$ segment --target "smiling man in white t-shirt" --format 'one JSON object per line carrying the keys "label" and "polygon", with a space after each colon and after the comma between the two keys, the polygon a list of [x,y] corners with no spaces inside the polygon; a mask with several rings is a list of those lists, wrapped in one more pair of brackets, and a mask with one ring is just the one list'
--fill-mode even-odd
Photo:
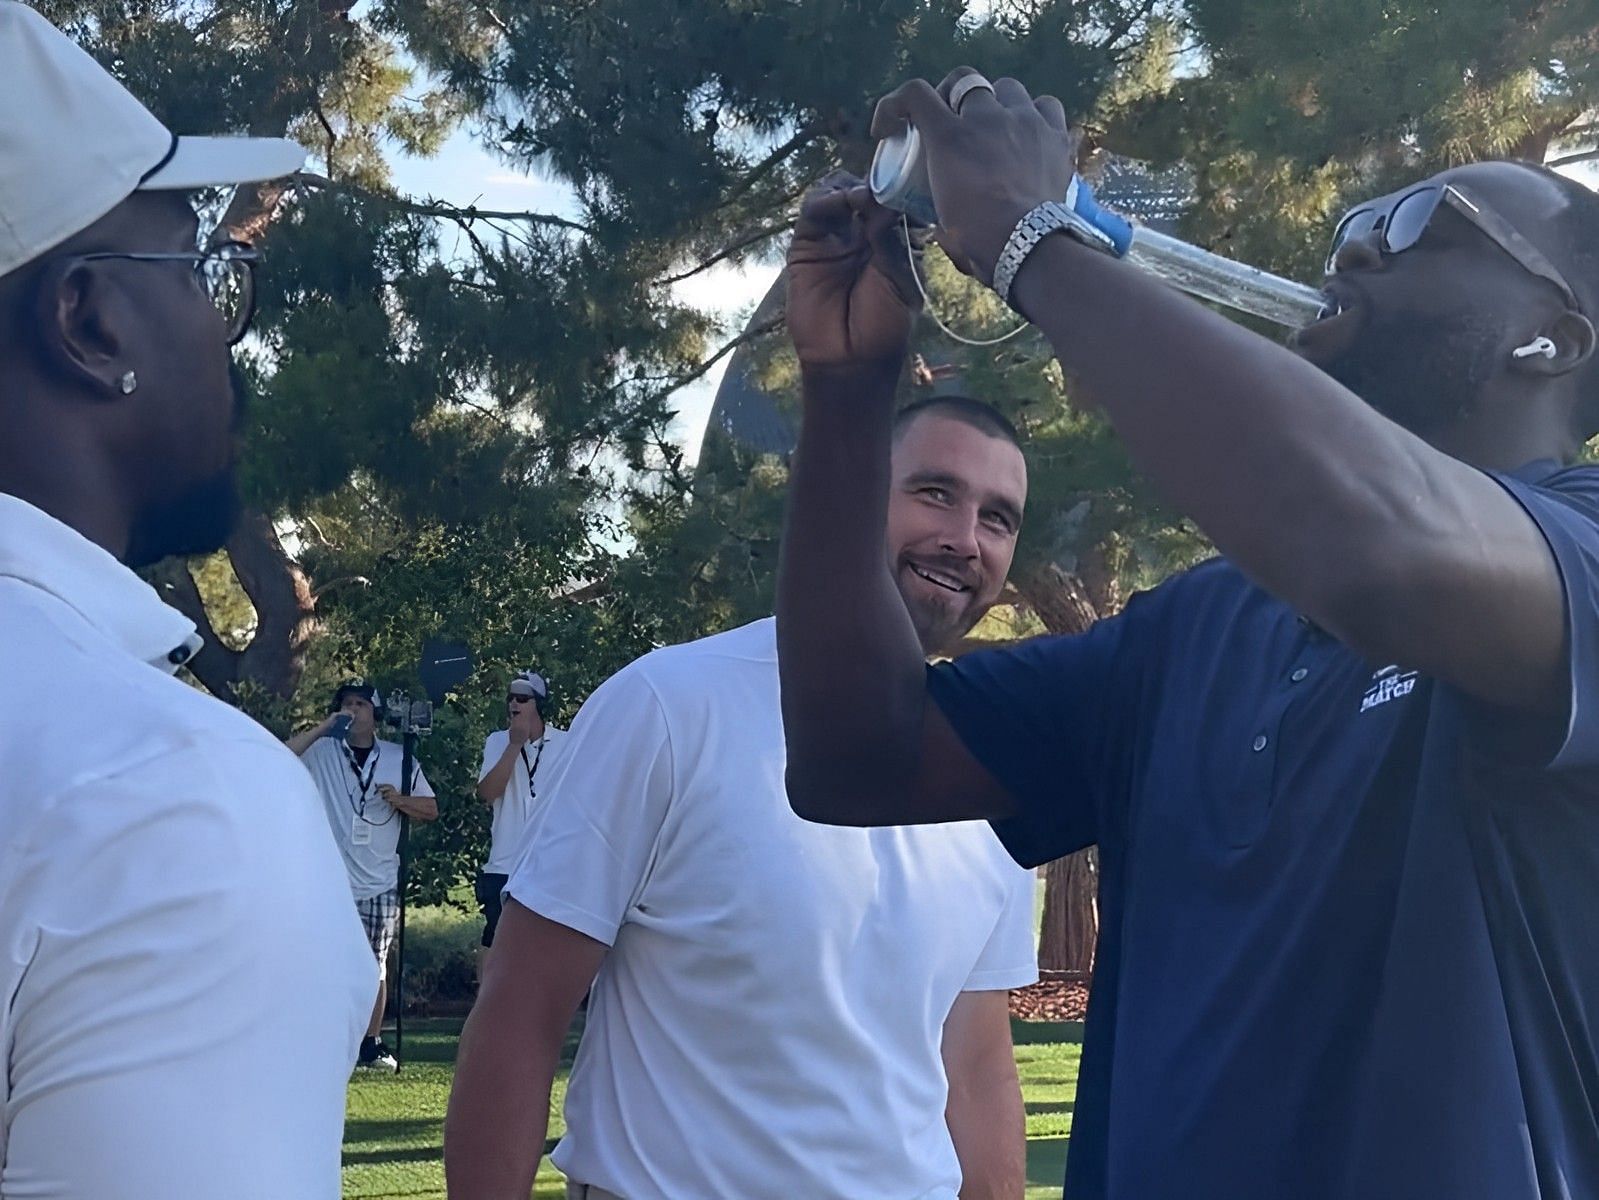
{"label": "smiling man in white t-shirt", "polygon": [[545,724],[545,714],[549,701],[548,685],[542,674],[525,670],[509,683],[507,697],[507,729],[492,732],[485,741],[476,794],[492,809],[491,846],[488,858],[477,879],[476,894],[485,917],[482,947],[491,948],[502,909],[502,894],[538,798],[539,779],[550,777],[559,759],[566,731]]}
{"label": "smiling man in white t-shirt", "polygon": [[[1010,1038],[1007,990],[1036,980],[1031,874],[1014,865],[985,823],[873,830],[815,825],[794,816],[786,797],[774,625],[771,619],[642,658],[599,687],[580,713],[511,876],[498,939],[462,1043],[446,1131],[446,1164],[452,1200],[525,1199],[545,1144],[550,1086],[570,1017],[592,980],[588,1022],[565,1102],[568,1131],[554,1155],[576,1198],[639,1200],[794,1197],[810,1200],[1020,1200],[1025,1172],[1024,1116]],[[1000,594],[1012,557],[1026,493],[1026,466],[1009,422],[979,401],[942,397],[905,410],[898,427],[886,545],[894,579],[929,655],[953,646]]]}

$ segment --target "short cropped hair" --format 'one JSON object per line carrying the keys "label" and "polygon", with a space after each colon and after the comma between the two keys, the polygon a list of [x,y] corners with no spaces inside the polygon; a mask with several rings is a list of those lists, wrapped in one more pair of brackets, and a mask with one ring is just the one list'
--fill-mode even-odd
{"label": "short cropped hair", "polygon": [[898,410],[893,425],[893,440],[896,444],[916,420],[925,415],[938,415],[959,421],[991,437],[999,438],[1021,449],[1020,437],[1013,423],[992,404],[963,395],[940,395],[919,399]]}

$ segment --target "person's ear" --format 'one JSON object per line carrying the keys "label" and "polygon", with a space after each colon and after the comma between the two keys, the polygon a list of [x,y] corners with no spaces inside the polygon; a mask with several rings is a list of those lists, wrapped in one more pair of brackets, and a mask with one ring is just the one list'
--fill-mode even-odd
{"label": "person's ear", "polygon": [[1512,351],[1513,369],[1521,373],[1551,378],[1566,375],[1584,365],[1594,353],[1596,341],[1594,326],[1585,315],[1568,309],[1546,330]]}
{"label": "person's ear", "polygon": [[77,259],[47,268],[38,282],[33,310],[41,348],[49,367],[83,387],[109,399],[133,394],[139,383],[125,355],[126,341],[119,290],[112,282],[105,262]]}

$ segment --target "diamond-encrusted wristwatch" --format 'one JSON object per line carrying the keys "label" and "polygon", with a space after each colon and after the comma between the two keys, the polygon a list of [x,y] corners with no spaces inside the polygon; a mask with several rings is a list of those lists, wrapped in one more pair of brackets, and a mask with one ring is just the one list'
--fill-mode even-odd
{"label": "diamond-encrusted wristwatch", "polygon": [[[1029,256],[1045,238],[1054,233],[1063,232],[1096,249],[1118,256],[1126,251],[1125,241],[1130,240],[1130,229],[1124,220],[1100,209],[1094,204],[1091,191],[1074,176],[1064,202],[1048,201],[1037,206],[1023,217],[1012,232],[996,262],[991,286],[1001,299],[1014,308],[1010,295],[1017,274]],[[1102,219],[1108,218],[1109,229],[1102,228],[1080,212],[1079,207]],[[1128,236],[1119,240],[1118,236],[1124,229]]]}

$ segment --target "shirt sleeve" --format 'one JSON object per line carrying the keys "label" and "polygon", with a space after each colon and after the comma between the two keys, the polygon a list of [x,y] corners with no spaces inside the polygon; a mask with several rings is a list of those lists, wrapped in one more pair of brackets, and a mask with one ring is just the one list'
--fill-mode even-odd
{"label": "shirt sleeve", "polygon": [[494,731],[485,740],[481,764],[477,779],[480,784],[501,758],[509,744],[508,734],[504,731]]}
{"label": "shirt sleeve", "polygon": [[655,690],[635,664],[614,676],[593,693],[577,716],[552,775],[540,790],[543,802],[524,837],[520,861],[507,882],[506,893],[530,910],[611,946],[630,909],[637,905],[673,794],[673,760],[668,724]]}
{"label": "shirt sleeve", "polygon": [[1537,757],[1553,770],[1599,769],[1599,469],[1579,468],[1559,472],[1539,485],[1509,475],[1490,473],[1523,508],[1542,533],[1555,559],[1565,599],[1567,706],[1562,725],[1553,731],[1542,730]]}
{"label": "shirt sleeve", "polygon": [[24,966],[7,1014],[6,1148],[0,1194],[126,1200],[172,1200],[177,1197],[333,1200],[339,1195],[339,1157],[346,1081],[376,988],[376,974],[318,801],[303,771],[285,750],[229,745],[226,778],[199,746],[102,776],[62,794],[6,857],[4,951]]}
{"label": "shirt sleeve", "polygon": [[1144,666],[1152,657],[1149,646],[1163,589],[1134,596],[1120,615],[1100,621],[1080,636],[1039,638],[1013,647],[975,653],[929,668],[929,693],[975,758],[1005,787],[1017,804],[1016,816],[992,823],[1003,844],[1021,866],[1036,866],[1115,835],[1115,816],[1126,794],[1137,716],[1147,682]]}
{"label": "shirt sleeve", "polygon": [[414,764],[414,781],[407,794],[417,797],[435,797],[434,792],[426,777],[420,762]]}
{"label": "shirt sleeve", "polygon": [[1034,934],[1034,905],[1037,880],[1032,870],[1001,862],[1001,869],[1005,871],[1008,887],[1007,897],[992,934],[963,989],[968,991],[1006,990],[1027,986],[1038,981],[1037,952]]}

